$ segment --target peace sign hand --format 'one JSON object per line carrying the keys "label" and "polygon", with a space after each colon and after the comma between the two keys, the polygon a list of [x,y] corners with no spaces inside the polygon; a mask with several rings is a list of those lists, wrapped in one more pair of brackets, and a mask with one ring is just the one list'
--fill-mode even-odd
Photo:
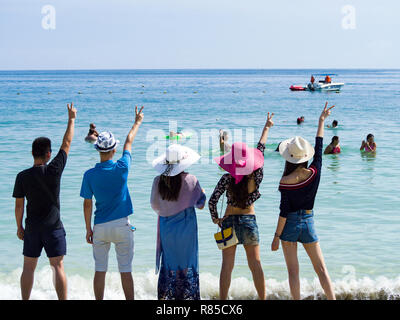
{"label": "peace sign hand", "polygon": [[327,108],[328,104],[328,102],[326,102],[325,106],[320,116],[320,121],[325,121],[325,120],[331,113],[331,111],[330,110],[335,107],[335,105],[331,106],[332,107]]}
{"label": "peace sign hand", "polygon": [[141,124],[142,121],[144,117],[144,115],[142,111],[144,107],[145,106],[141,106],[140,110],[139,111],[138,113],[138,108],[139,107],[135,106],[135,123],[137,124]]}
{"label": "peace sign hand", "polygon": [[73,107],[73,103],[71,101],[71,104],[67,104],[68,113],[69,119],[74,119],[76,118],[76,114],[77,112],[76,108]]}
{"label": "peace sign hand", "polygon": [[272,114],[270,115],[269,111],[268,113],[266,125],[266,127],[271,128],[274,124],[273,120],[272,122],[272,118],[274,115],[274,113],[270,113]]}

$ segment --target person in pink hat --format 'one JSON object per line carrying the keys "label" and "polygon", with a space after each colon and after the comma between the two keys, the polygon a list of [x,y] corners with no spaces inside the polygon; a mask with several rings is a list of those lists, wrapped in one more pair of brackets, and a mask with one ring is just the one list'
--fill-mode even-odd
{"label": "person in pink hat", "polygon": [[[274,114],[269,114],[260,139],[256,148],[251,148],[242,142],[237,142],[233,143],[230,152],[214,159],[221,168],[227,171],[220,179],[209,201],[209,208],[212,219],[214,223],[220,226],[222,230],[232,227],[238,239],[238,244],[242,244],[245,249],[249,267],[252,273],[254,283],[259,299],[266,300],[265,279],[260,260],[259,249],[259,236],[254,207],[254,202],[261,197],[259,187],[263,178],[264,151],[269,131],[273,124],[272,118]],[[222,265],[220,275],[220,283],[219,292],[221,300],[227,300],[231,280],[231,276],[234,266],[236,249],[237,245],[233,245],[222,250]],[[218,217],[217,207],[218,199],[226,192],[227,199],[227,207],[222,218]]]}

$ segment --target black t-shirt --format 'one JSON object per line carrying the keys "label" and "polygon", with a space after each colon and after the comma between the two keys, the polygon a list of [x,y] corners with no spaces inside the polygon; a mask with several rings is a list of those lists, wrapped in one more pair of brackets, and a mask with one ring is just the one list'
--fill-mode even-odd
{"label": "black t-shirt", "polygon": [[26,197],[27,201],[26,209],[27,213],[25,221],[25,231],[38,231],[59,229],[63,227],[60,217],[60,202],[59,197],[61,176],[67,161],[67,154],[61,149],[51,162],[47,165],[32,167],[21,172],[17,175],[13,193],[13,197],[18,198],[22,198]]}

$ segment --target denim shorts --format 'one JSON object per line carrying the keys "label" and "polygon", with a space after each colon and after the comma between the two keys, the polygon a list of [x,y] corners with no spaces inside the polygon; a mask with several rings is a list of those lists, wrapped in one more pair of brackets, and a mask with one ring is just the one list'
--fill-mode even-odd
{"label": "denim shorts", "polygon": [[45,250],[48,258],[52,258],[66,255],[66,234],[64,228],[60,228],[55,230],[45,231],[28,231],[24,233],[23,255],[27,257],[36,258],[40,257],[43,247]]}
{"label": "denim shorts", "polygon": [[233,227],[239,242],[237,244],[250,245],[259,245],[259,236],[258,227],[256,221],[256,215],[229,215],[222,223],[222,229]]}
{"label": "denim shorts", "polygon": [[285,226],[280,237],[281,240],[290,242],[311,243],[319,241],[314,228],[313,210],[300,210],[288,214]]}

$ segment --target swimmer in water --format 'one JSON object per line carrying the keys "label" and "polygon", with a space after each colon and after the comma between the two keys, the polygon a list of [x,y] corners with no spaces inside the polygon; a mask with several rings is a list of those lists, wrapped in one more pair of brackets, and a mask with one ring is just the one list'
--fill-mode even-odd
{"label": "swimmer in water", "polygon": [[180,132],[178,132],[170,131],[168,138],[171,139],[177,139],[184,138],[186,137],[184,133]]}
{"label": "swimmer in water", "polygon": [[85,141],[88,142],[93,143],[97,141],[98,133],[96,129],[96,127],[94,123],[91,123],[90,126],[89,131],[86,137],[85,136]]}
{"label": "swimmer in water", "polygon": [[304,122],[305,119],[304,116],[300,116],[302,117],[297,118],[297,124],[299,125]]}
{"label": "swimmer in water", "polygon": [[231,148],[231,145],[227,143],[228,139],[228,132],[221,129],[220,129],[219,133],[219,137],[220,149],[221,154],[224,154],[230,152]]}
{"label": "swimmer in water", "polygon": [[377,146],[377,145],[374,140],[374,135],[372,134],[368,134],[367,137],[366,141],[364,140],[363,139],[362,144],[360,148],[360,151],[371,152],[376,152]]}
{"label": "swimmer in water", "polygon": [[341,152],[339,141],[339,137],[337,136],[333,136],[331,142],[326,148],[325,147],[324,154],[337,154]]}
{"label": "swimmer in water", "polygon": [[337,120],[333,120],[332,125],[327,125],[328,128],[336,128],[338,125],[338,121]]}

